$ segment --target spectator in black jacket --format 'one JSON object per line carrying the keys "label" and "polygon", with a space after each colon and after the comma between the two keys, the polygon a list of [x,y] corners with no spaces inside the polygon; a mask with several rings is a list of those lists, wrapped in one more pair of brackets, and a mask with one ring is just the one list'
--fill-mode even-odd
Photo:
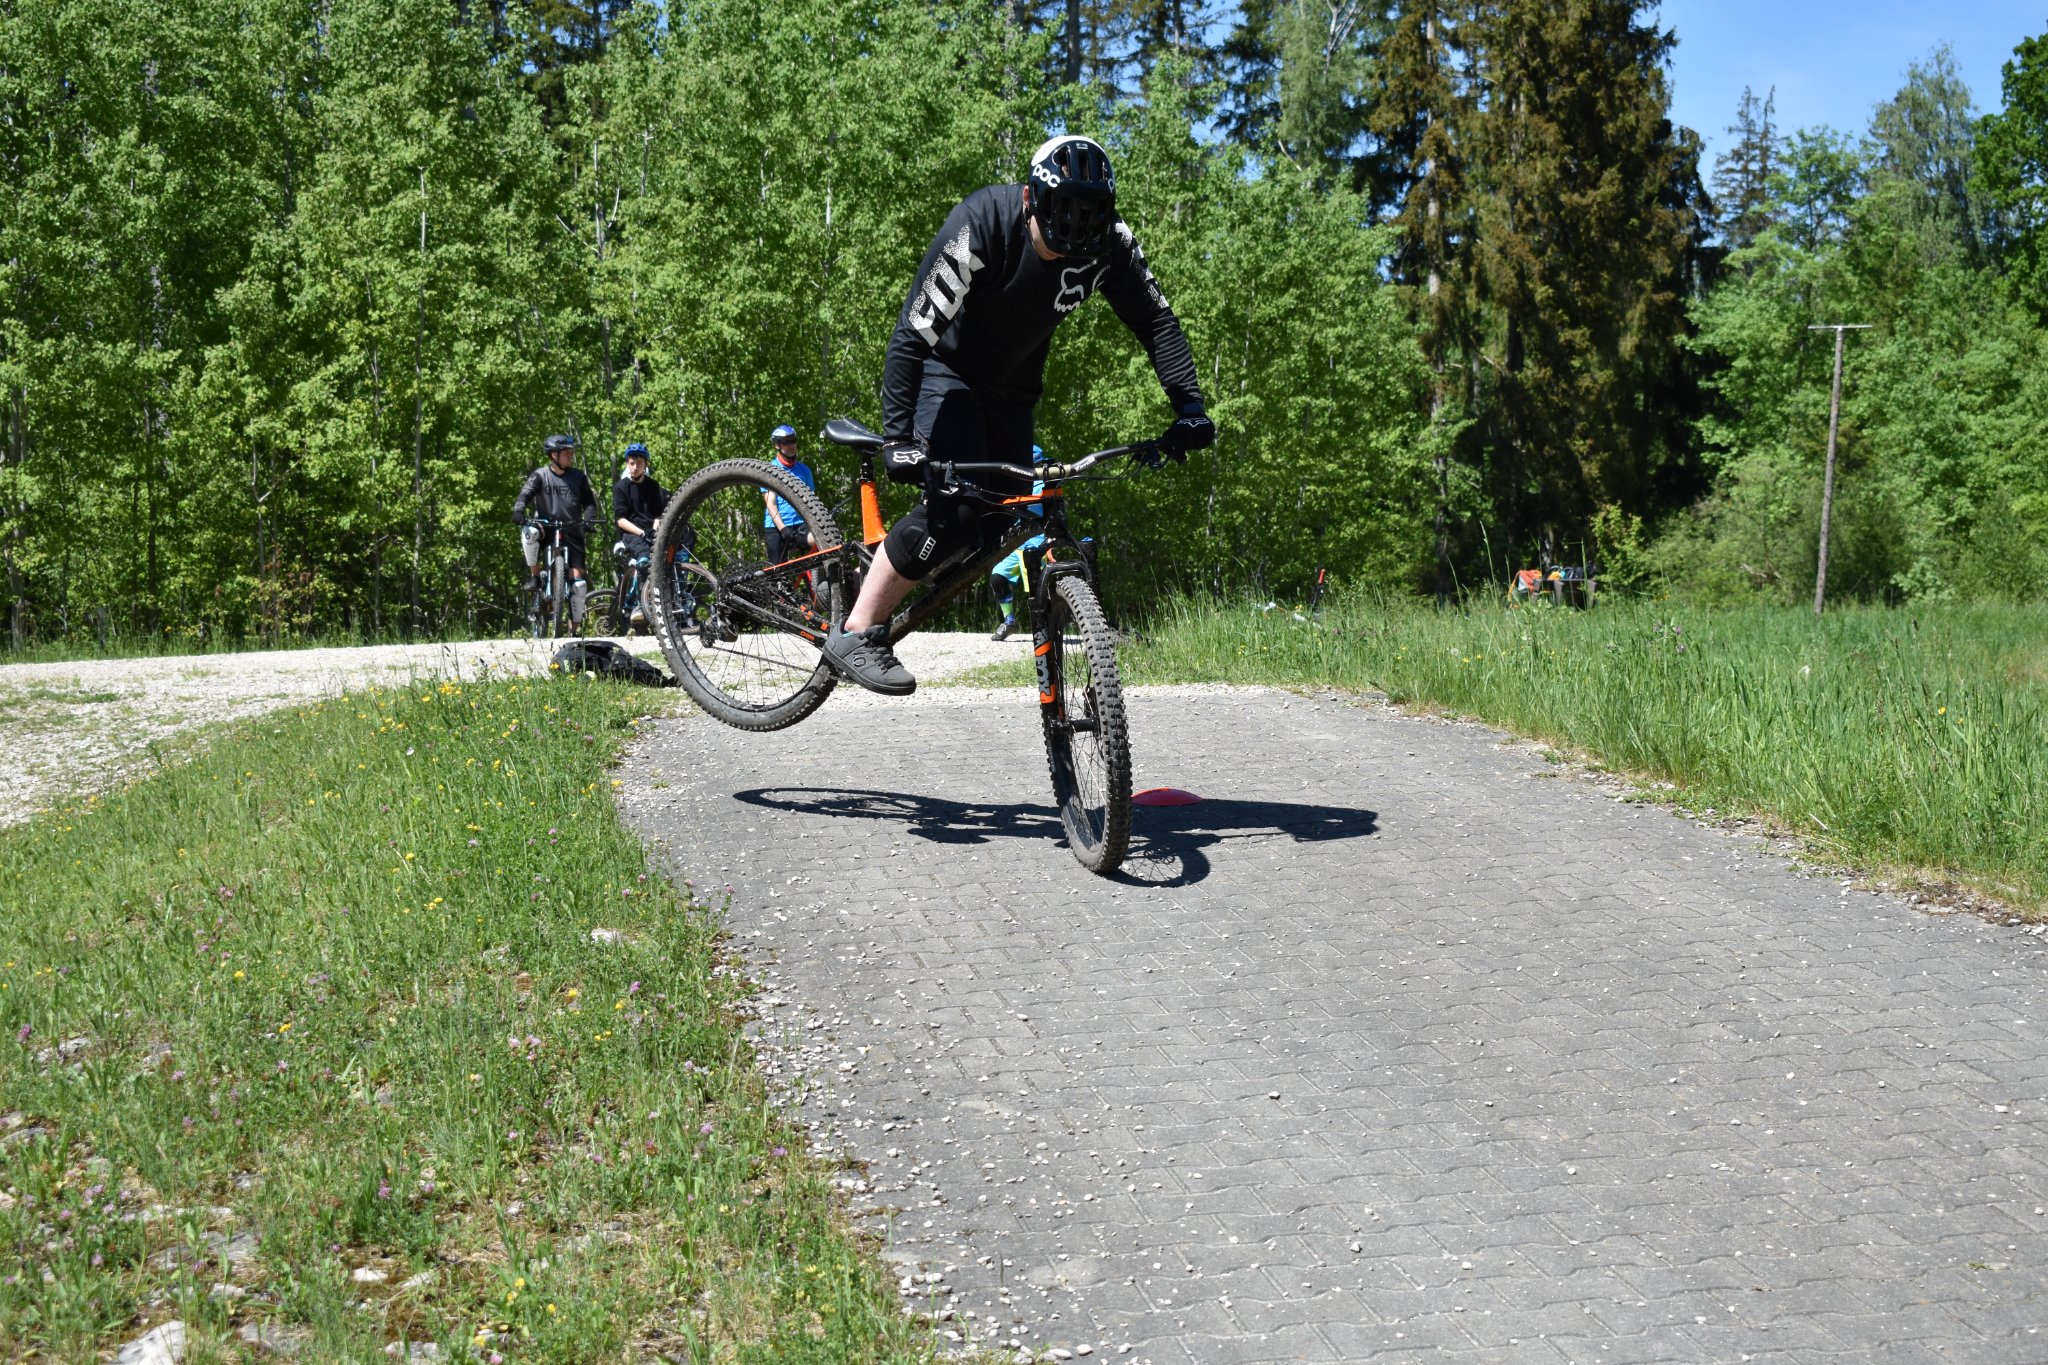
{"label": "spectator in black jacket", "polygon": [[583,471],[573,466],[578,443],[571,435],[556,434],[544,441],[545,462],[529,474],[512,506],[512,521],[524,528],[523,547],[529,570],[528,592],[537,591],[540,553],[545,533],[543,529],[529,524],[529,517],[544,519],[560,524],[572,581],[571,617],[579,629],[584,613],[587,593],[585,527],[596,522],[597,507],[591,483]]}
{"label": "spectator in black jacket", "polygon": [[[669,496],[651,475],[648,447],[635,441],[627,447],[624,456],[624,471],[612,489],[612,506],[616,528],[622,533],[623,559],[628,569],[637,563],[644,572],[651,549],[651,538]],[[630,583],[630,599],[625,604],[634,625],[645,625],[645,619],[639,599],[640,576],[624,573],[621,583]]]}

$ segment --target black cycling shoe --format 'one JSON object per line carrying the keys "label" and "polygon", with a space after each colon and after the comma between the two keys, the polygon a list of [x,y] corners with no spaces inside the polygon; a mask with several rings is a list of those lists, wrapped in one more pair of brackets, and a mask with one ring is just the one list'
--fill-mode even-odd
{"label": "black cycling shoe", "polygon": [[888,625],[879,623],[857,633],[837,629],[830,631],[822,648],[822,656],[834,672],[870,691],[891,696],[909,695],[916,689],[915,679],[896,657],[888,641]]}
{"label": "black cycling shoe", "polygon": [[991,640],[1000,642],[1009,638],[1017,628],[1017,621],[1012,617],[1006,617],[991,636]]}

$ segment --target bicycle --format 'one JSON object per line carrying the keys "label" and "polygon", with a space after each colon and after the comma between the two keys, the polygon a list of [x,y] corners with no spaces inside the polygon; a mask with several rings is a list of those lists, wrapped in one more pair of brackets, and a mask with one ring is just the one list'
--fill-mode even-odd
{"label": "bicycle", "polygon": [[569,598],[573,591],[564,532],[573,524],[540,517],[528,518],[528,524],[541,528],[544,538],[541,569],[537,583],[529,598],[528,618],[534,639],[563,638],[576,633],[569,619]]}
{"label": "bicycle", "polygon": [[631,635],[633,605],[643,590],[650,559],[647,554],[629,560],[622,540],[611,547],[617,586],[591,590],[586,596],[585,628],[596,626],[603,635],[625,638]]}
{"label": "bicycle", "polygon": [[[761,460],[728,460],[702,468],[676,491],[655,530],[646,614],[670,667],[685,691],[708,715],[740,729],[765,732],[792,726],[815,712],[838,683],[819,652],[828,630],[839,625],[885,535],[874,466],[883,438],[850,419],[833,419],[824,428],[823,439],[859,453],[860,541],[847,541],[815,492]],[[1126,476],[1088,473],[1103,461],[1125,455],[1156,466],[1162,454],[1156,441],[1098,450],[1067,464],[943,463],[933,467],[930,487],[1016,518],[1002,533],[941,563],[888,623],[892,645],[931,621],[953,600],[983,584],[993,566],[1035,534],[1056,554],[1031,585],[1029,601],[1040,715],[1054,794],[1070,847],[1085,868],[1106,875],[1122,865],[1132,822],[1128,728],[1116,656],[1116,641],[1094,589],[1093,562],[1068,529],[1064,508],[1065,484]],[[767,562],[759,528],[764,492],[785,497],[808,522],[820,548],[778,563]],[[1042,491],[1016,497],[986,492],[965,476],[992,473],[1043,484]],[[1023,515],[1035,504],[1043,517]]]}

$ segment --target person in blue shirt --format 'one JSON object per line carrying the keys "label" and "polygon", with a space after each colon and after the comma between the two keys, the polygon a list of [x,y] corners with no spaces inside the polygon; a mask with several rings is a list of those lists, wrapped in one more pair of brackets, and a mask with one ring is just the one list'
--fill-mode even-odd
{"label": "person in blue shirt", "polygon": [[[1030,562],[1035,569],[1047,537],[1041,533],[1030,538],[992,569],[988,580],[991,593],[1004,612],[1003,619],[990,638],[996,641],[1006,640],[1017,628],[1015,589],[1029,590],[1027,555],[1031,556]],[[1043,447],[1033,444],[1032,461],[1034,465],[1042,464],[1045,459]],[[1043,481],[1035,481],[1032,490],[1034,495],[1043,493]],[[1029,508],[1032,515],[1044,516],[1042,504]]]}
{"label": "person in blue shirt", "polygon": [[[768,562],[774,564],[805,553],[816,546],[815,537],[795,506],[779,495],[764,491],[764,537]],[[815,477],[810,467],[796,458],[797,434],[793,427],[785,424],[777,426],[771,434],[771,443],[775,451],[774,462],[783,472],[790,475],[809,488],[815,490]]]}

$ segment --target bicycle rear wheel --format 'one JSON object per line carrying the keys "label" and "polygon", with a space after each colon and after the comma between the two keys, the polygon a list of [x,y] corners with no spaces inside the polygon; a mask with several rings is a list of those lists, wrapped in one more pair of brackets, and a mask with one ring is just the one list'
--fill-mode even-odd
{"label": "bicycle rear wheel", "polygon": [[837,618],[842,587],[836,576],[814,571],[820,565],[808,548],[778,566],[767,563],[764,524],[767,494],[778,495],[796,509],[823,550],[842,543],[834,522],[810,489],[764,460],[729,460],[700,469],[675,492],[655,530],[651,568],[643,589],[644,613],[680,686],[710,715],[737,728],[764,732],[795,724],[817,710],[835,683],[818,649],[829,623]]}
{"label": "bicycle rear wheel", "polygon": [[1054,794],[1072,851],[1085,868],[1104,875],[1118,870],[1127,851],[1131,821],[1131,770],[1127,724],[1115,651],[1115,639],[1091,587],[1077,574],[1061,574],[1050,583],[1045,615],[1041,716]]}

